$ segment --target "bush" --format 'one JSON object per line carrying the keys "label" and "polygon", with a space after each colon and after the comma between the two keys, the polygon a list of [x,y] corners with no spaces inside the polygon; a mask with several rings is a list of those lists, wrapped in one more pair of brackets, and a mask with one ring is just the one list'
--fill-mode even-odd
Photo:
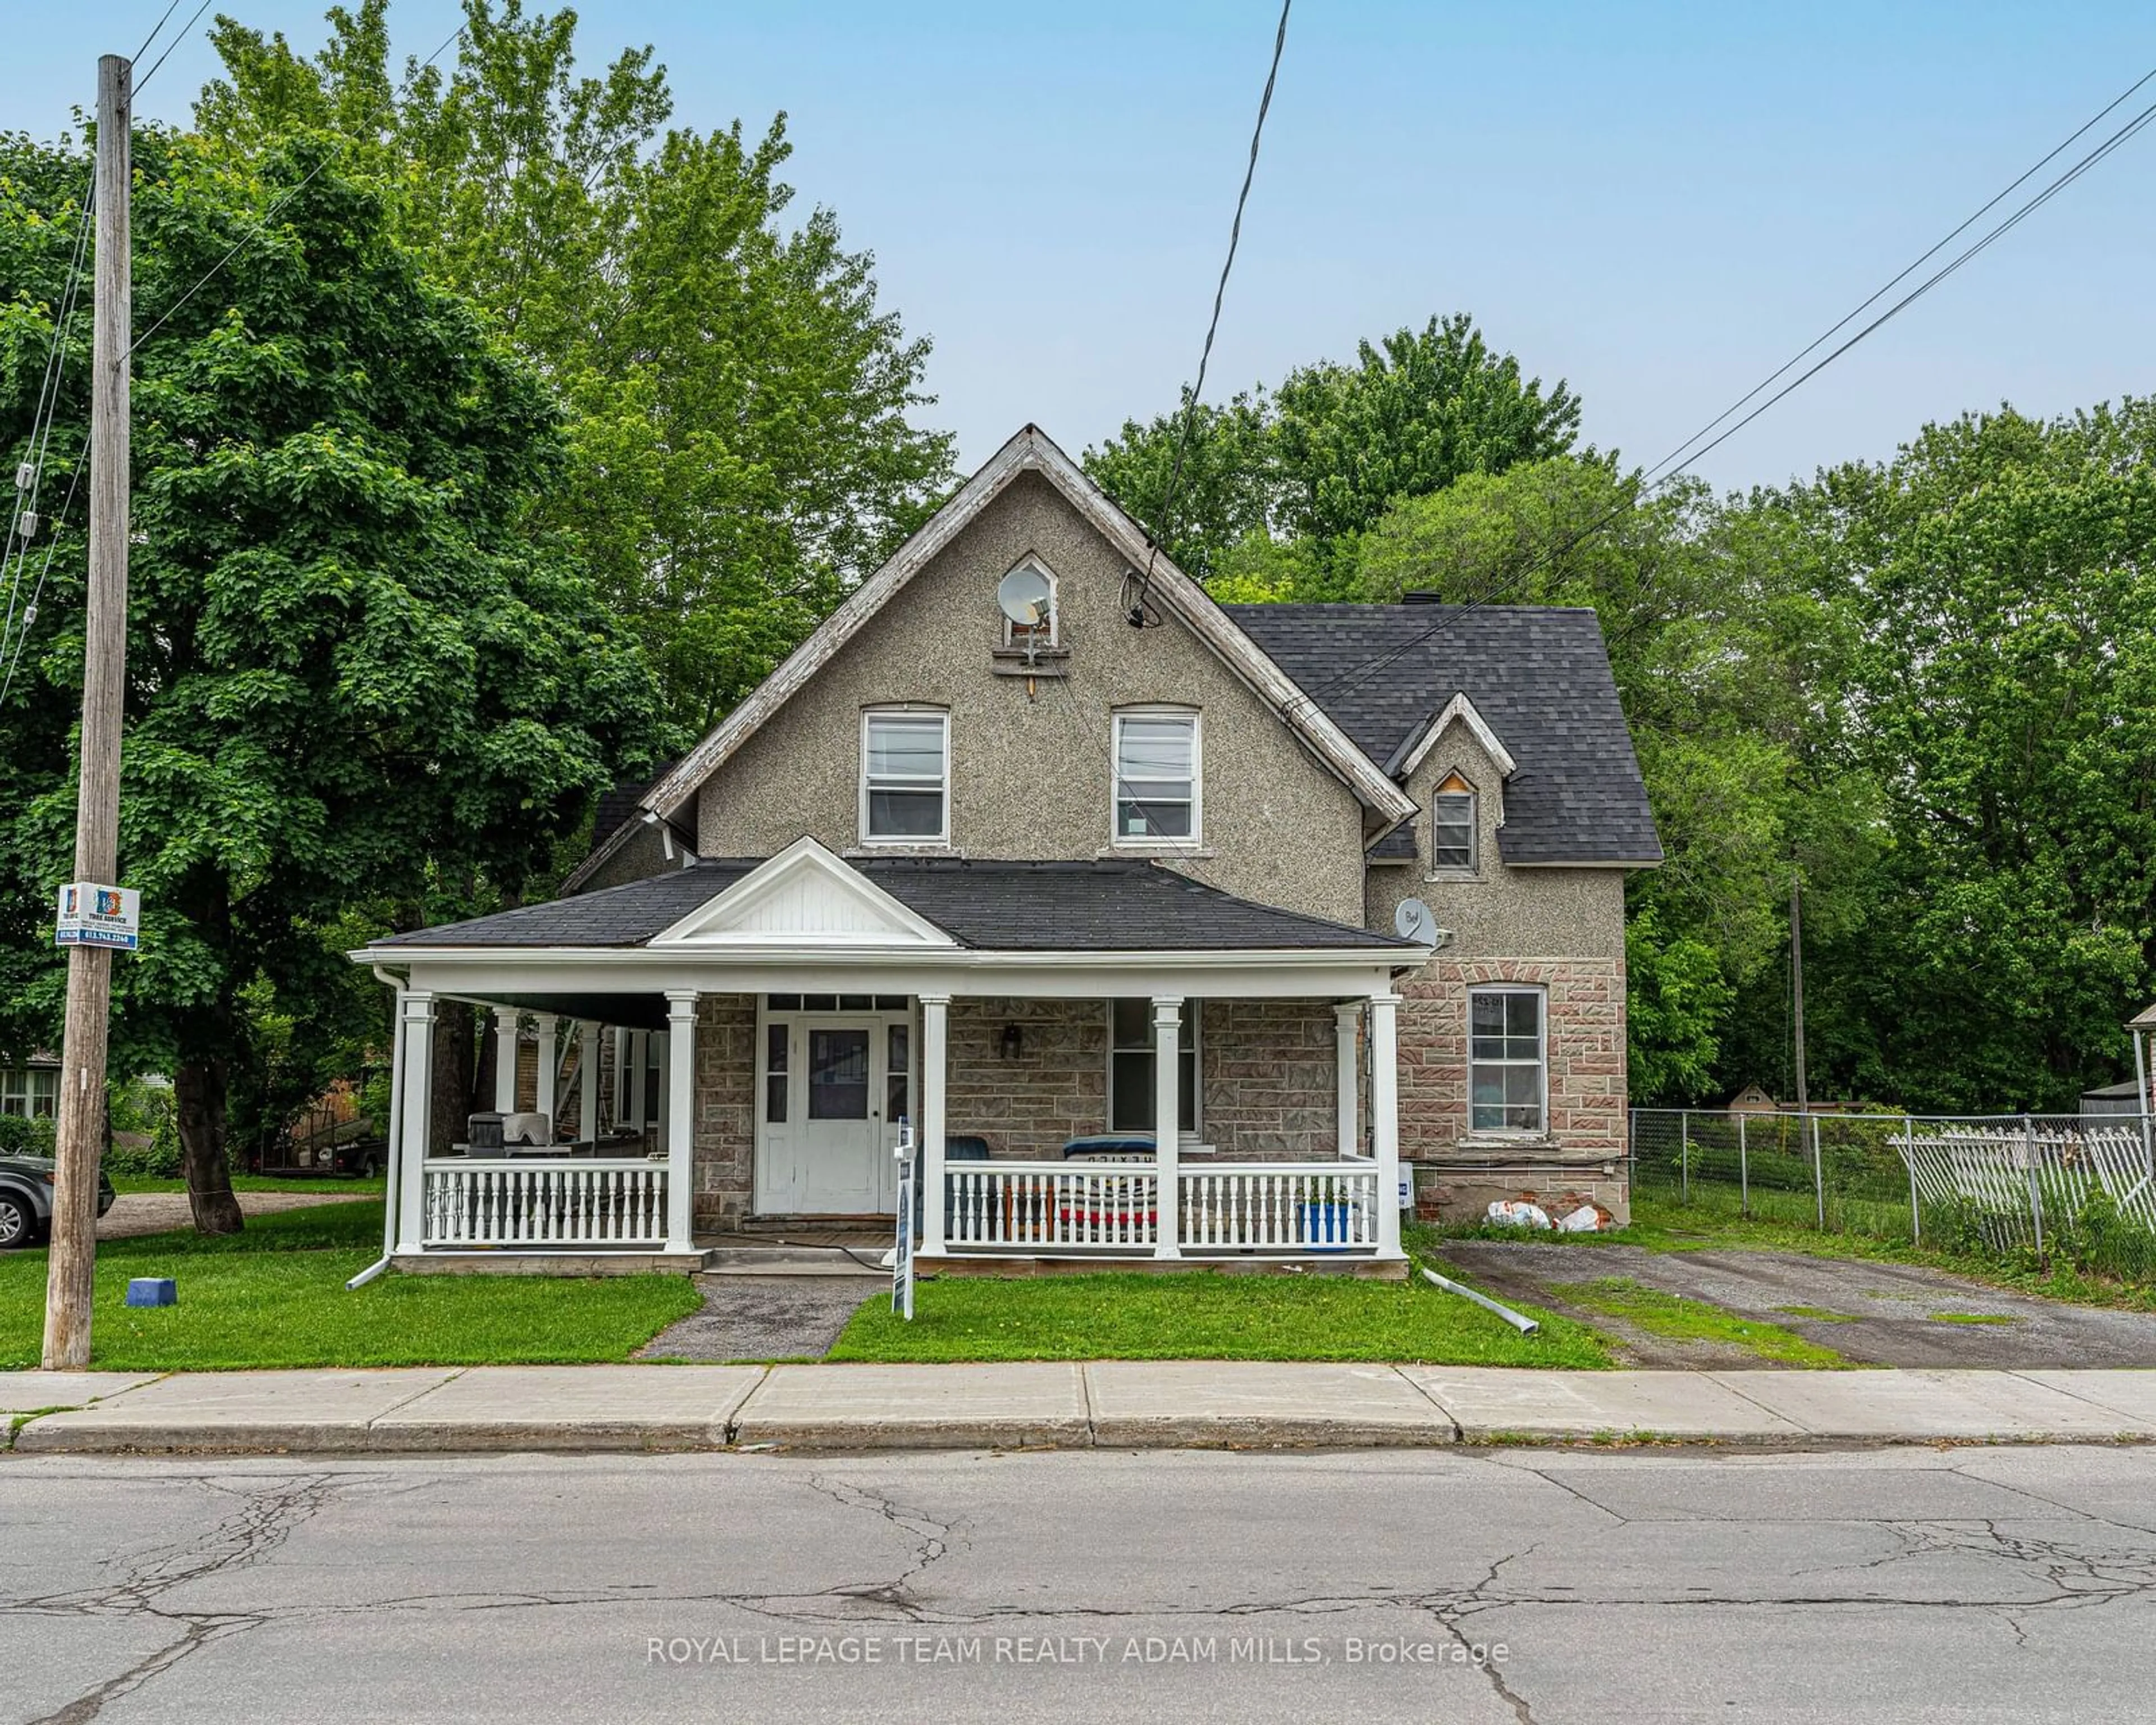
{"label": "bush", "polygon": [[56,1147],[56,1124],[51,1117],[27,1117],[15,1115],[0,1115],[0,1154],[54,1157]]}

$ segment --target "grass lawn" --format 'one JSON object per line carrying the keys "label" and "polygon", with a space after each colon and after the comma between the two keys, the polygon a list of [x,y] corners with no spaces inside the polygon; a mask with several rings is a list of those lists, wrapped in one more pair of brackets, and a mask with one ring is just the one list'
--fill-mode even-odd
{"label": "grass lawn", "polygon": [[1228,1275],[1194,1271],[1174,1273],[1108,1272],[1019,1279],[951,1277],[924,1281],[917,1287],[916,1318],[910,1324],[891,1314],[887,1299],[871,1301],[855,1314],[828,1356],[834,1360],[889,1362],[1132,1359],[1331,1360],[1577,1368],[1607,1368],[1612,1362],[1599,1337],[1584,1325],[1526,1307],[1543,1324],[1539,1334],[1522,1337],[1493,1315],[1419,1281],[1391,1284],[1332,1276]]}
{"label": "grass lawn", "polygon": [[1566,1285],[1569,1301],[1625,1322],[1651,1334],[1671,1338],[1729,1343],[1760,1358],[1799,1367],[1831,1368],[1850,1364],[1840,1355],[1779,1326],[1741,1317],[1707,1301],[1650,1288],[1629,1277],[1610,1276]]}
{"label": "grass lawn", "polygon": [[1732,1249],[1779,1251],[1825,1258],[1905,1264],[1934,1269],[2005,1289],[2071,1303],[2156,1312],[2156,1285],[2139,1285],[2084,1274],[2061,1262],[2042,1273],[1981,1255],[1916,1246],[1907,1241],[1859,1234],[1825,1233],[1797,1223],[1742,1216],[1711,1202],[1683,1204],[1661,1194],[1635,1193],[1631,1224],[1607,1233],[1526,1232],[1484,1224],[1447,1229],[1418,1224],[1403,1229],[1409,1249],[1440,1255],[1447,1238],[1486,1238],[1593,1249],[1608,1245],[1632,1245],[1656,1253]]}
{"label": "grass lawn", "polygon": [[[258,1217],[239,1235],[207,1240],[186,1230],[108,1243],[99,1248],[92,1364],[106,1369],[157,1370],[282,1367],[577,1363],[624,1360],[665,1325],[696,1308],[701,1297],[687,1277],[660,1275],[570,1279],[536,1276],[387,1274],[353,1293],[342,1284],[380,1256],[382,1203],[366,1199]],[[48,1254],[40,1250],[0,1255],[0,1370],[36,1366],[42,1334]],[[127,1279],[150,1275],[177,1277],[180,1304],[172,1308],[130,1310],[121,1303]]]}
{"label": "grass lawn", "polygon": [[[341,1177],[309,1178],[234,1174],[231,1182],[236,1192],[301,1192],[337,1194],[350,1198],[379,1197],[384,1190],[383,1178],[378,1176],[370,1180]],[[116,1190],[121,1194],[177,1194],[187,1190],[182,1178],[115,1173],[111,1178]]]}

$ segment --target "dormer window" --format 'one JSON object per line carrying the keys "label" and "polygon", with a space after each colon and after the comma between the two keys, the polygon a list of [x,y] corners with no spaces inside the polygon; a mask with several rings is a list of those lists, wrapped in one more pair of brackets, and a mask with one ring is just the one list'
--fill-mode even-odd
{"label": "dormer window", "polygon": [[1478,795],[1472,786],[1457,773],[1451,773],[1442,781],[1433,796],[1431,866],[1434,870],[1471,873],[1479,869]]}

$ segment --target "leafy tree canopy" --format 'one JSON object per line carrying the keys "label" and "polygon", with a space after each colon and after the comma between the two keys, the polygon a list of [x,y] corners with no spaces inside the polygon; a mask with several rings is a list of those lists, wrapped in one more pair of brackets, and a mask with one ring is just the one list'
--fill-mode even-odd
{"label": "leafy tree canopy", "polygon": [[667,127],[672,98],[650,48],[624,51],[597,77],[576,73],[574,12],[526,14],[519,0],[465,0],[464,34],[441,66],[389,70],[387,0],[330,12],[328,44],[310,59],[273,36],[222,19],[213,35],[226,74],[205,89],[195,116],[203,135],[243,155],[297,132],[334,131],[384,187],[394,229],[435,277],[487,308],[517,347],[540,364],[569,408],[569,472],[539,503],[543,517],[574,537],[614,603],[633,620],[660,675],[670,716],[690,731],[705,729],[767,673],[861,575],[883,560],[940,500],[952,478],[949,436],[912,426],[929,347],[878,306],[870,255],[845,249],[835,215],[821,207],[793,222],[784,116],[752,141],[737,124],[711,134]]}
{"label": "leafy tree canopy", "polygon": [[1355,365],[1324,362],[1295,370],[1270,394],[1260,390],[1196,415],[1172,522],[1158,520],[1181,431],[1182,412],[1126,424],[1120,435],[1086,453],[1085,465],[1099,484],[1156,532],[1180,564],[1204,578],[1224,570],[1229,551],[1254,533],[1312,545],[1312,582],[1297,597],[1341,597],[1329,573],[1339,554],[1397,502],[1440,490],[1466,474],[1491,474],[1570,451],[1577,434],[1581,405],[1562,381],[1546,393],[1539,378],[1524,378],[1513,356],[1495,353],[1463,313],[1360,345]]}
{"label": "leafy tree canopy", "polygon": [[[256,1025],[322,1026],[348,1007],[352,969],[331,943],[355,906],[413,926],[442,890],[520,891],[552,870],[554,848],[622,761],[649,760],[659,729],[657,687],[564,533],[534,529],[535,507],[567,472],[556,405],[540,374],[393,237],[388,203],[321,141],[275,147],[251,162],[184,136],[147,131],[136,140],[132,557],[121,826],[121,878],[144,892],[144,952],[116,968],[120,1070],[172,1070],[199,1223],[237,1227],[222,1170],[227,1091],[264,1081]],[[47,942],[53,890],[70,866],[85,559],[80,501],[51,527],[52,574],[33,624],[9,639],[18,668],[0,711],[7,999],[15,1019],[48,1037],[57,1023],[61,971]],[[82,153],[9,139],[0,143],[0,435],[10,465],[27,449],[42,357],[50,338],[89,168]],[[49,487],[85,461],[89,328],[74,322]],[[244,256],[190,299],[185,293],[245,237]]]}

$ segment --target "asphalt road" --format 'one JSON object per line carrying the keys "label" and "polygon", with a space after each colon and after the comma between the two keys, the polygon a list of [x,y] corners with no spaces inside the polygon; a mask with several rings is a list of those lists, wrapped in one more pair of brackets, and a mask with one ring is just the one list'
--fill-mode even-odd
{"label": "asphalt road", "polygon": [[10,1721],[295,1721],[1087,1720],[1572,1722],[2143,1721],[2156,1675],[2156,1452],[2134,1449],[1965,1450],[1799,1455],[1554,1452],[1289,1455],[1216,1454],[513,1458],[362,1463],[0,1461],[0,1717]]}

